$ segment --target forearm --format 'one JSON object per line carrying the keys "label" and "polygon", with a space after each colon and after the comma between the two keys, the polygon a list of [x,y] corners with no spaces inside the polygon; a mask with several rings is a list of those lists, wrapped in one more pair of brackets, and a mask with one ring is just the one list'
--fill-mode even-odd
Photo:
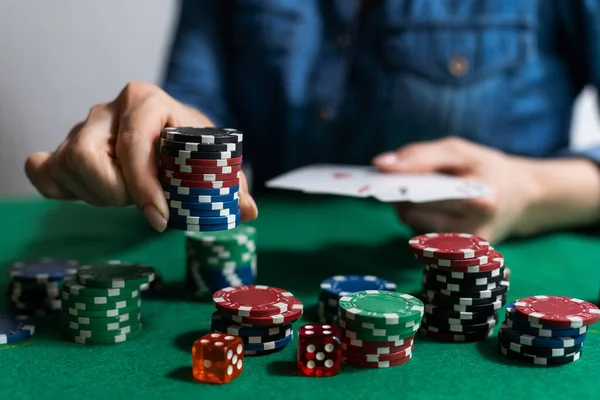
{"label": "forearm", "polygon": [[529,234],[548,230],[574,227],[594,224],[600,221],[600,168],[591,161],[581,158],[568,158],[570,159],[532,160],[523,161],[529,164],[532,182],[529,206],[523,218],[516,230],[523,234]]}

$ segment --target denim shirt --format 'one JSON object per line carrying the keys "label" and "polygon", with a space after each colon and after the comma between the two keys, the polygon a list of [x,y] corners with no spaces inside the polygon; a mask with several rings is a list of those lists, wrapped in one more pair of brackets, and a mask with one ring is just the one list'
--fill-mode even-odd
{"label": "denim shirt", "polygon": [[296,167],[317,162],[368,164],[373,156],[414,142],[454,135],[513,154],[539,158],[563,155],[580,155],[600,161],[600,148],[588,148],[576,154],[568,151],[573,102],[585,85],[600,85],[600,0],[381,0],[369,13],[362,13],[362,0],[183,0],[164,87],[173,97],[204,112],[218,126],[236,127],[244,131],[244,158],[253,166],[255,183]]}

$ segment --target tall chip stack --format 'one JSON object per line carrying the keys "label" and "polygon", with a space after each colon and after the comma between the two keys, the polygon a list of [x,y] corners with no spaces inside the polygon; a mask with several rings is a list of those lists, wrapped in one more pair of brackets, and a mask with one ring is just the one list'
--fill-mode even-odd
{"label": "tall chip stack", "polygon": [[340,275],[331,277],[321,282],[320,286],[321,290],[317,305],[317,314],[319,322],[323,324],[332,324],[336,318],[338,313],[338,304],[339,298],[347,294],[365,290],[381,290],[396,291],[396,284],[375,276],[365,275]]}
{"label": "tall chip stack", "polygon": [[590,326],[600,320],[600,309],[593,304],[579,299],[561,296],[531,296],[512,302],[507,306],[505,319],[498,334],[498,344],[500,352],[509,358],[535,365],[556,365],[565,364],[576,361],[581,357],[583,344]]}
{"label": "tall chip stack", "polygon": [[144,264],[114,261],[83,266],[79,268],[76,275],[64,279],[61,290],[62,308],[62,334],[65,339],[82,344],[114,344],[132,340],[138,337],[142,332],[140,291],[142,286],[148,284],[154,280],[154,268]]}
{"label": "tall chip stack", "polygon": [[244,343],[244,355],[264,355],[280,350],[289,344],[293,337],[293,331],[292,324],[303,315],[303,304],[290,292],[280,288],[257,285],[246,285],[225,288],[214,293],[213,300],[217,310],[212,316],[211,327],[212,331],[241,337]]}
{"label": "tall chip stack", "polygon": [[242,149],[243,133],[234,129],[204,128],[181,127],[183,128],[164,128],[161,134],[159,176],[169,207],[169,214],[168,228],[193,232],[230,230],[236,228],[240,222],[239,197],[240,178],[242,167]]}
{"label": "tall chip stack", "polygon": [[498,321],[498,311],[505,305],[509,282],[505,280],[506,272],[503,255],[491,248],[486,240],[476,236],[462,233],[432,233],[415,237],[408,242],[418,259],[426,264],[422,277],[423,297],[425,304],[425,314],[421,328],[423,334],[443,341],[464,342],[483,340],[491,334]]}
{"label": "tall chip stack", "polygon": [[338,322],[342,332],[342,363],[360,368],[386,368],[398,366],[406,363],[411,359],[413,352],[414,336],[420,326],[424,311],[423,304],[419,299],[407,294],[391,291],[367,290],[348,294],[339,298]]}
{"label": "tall chip stack", "polygon": [[186,267],[185,290],[188,298],[195,300],[204,300],[211,299],[214,292],[227,287],[254,284],[256,279],[257,271],[256,241],[257,233],[256,228],[248,225],[243,224],[235,229],[226,231],[214,232],[186,232]]}
{"label": "tall chip stack", "polygon": [[75,274],[79,266],[78,261],[49,258],[18,262],[12,265],[10,271],[10,280],[5,291],[9,306],[9,310],[13,313],[21,315],[38,316],[50,314],[59,314],[61,309],[60,286],[64,279]]}

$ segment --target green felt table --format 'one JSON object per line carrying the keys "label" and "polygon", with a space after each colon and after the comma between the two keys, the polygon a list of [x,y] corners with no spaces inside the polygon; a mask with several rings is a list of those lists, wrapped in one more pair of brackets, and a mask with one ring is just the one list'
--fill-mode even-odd
{"label": "green felt table", "polygon": [[[212,304],[186,301],[179,296],[184,275],[184,237],[182,232],[155,233],[147,225],[136,208],[100,209],[76,203],[5,199],[0,203],[2,286],[9,281],[5,272],[13,261],[44,256],[76,258],[83,262],[118,259],[149,263],[161,271],[167,283],[161,298],[143,301],[144,335],[131,342],[109,346],[85,346],[60,340],[59,319],[50,317],[38,318],[36,333],[30,340],[0,347],[0,399],[228,399],[255,396],[259,399],[367,399],[381,398],[422,399],[585,399],[598,397],[600,361],[600,336],[595,326],[588,335],[582,357],[578,362],[555,368],[535,367],[506,359],[496,350],[496,335],[485,341],[465,344],[442,343],[423,338],[416,340],[413,360],[399,367],[380,370],[345,368],[335,377],[323,379],[294,376],[296,341],[280,352],[268,356],[247,358],[242,375],[230,384],[220,386],[195,382],[191,375],[191,343],[208,329]],[[253,223],[258,229],[258,283],[281,287],[292,291],[306,306],[305,316],[296,325],[313,322],[320,281],[332,275],[347,274],[369,274],[381,276],[397,283],[399,292],[418,293],[422,268],[406,248],[411,233],[398,223],[390,206],[372,201],[322,196],[276,194],[257,197],[261,216]],[[549,294],[573,296],[598,303],[600,242],[597,237],[571,233],[555,233],[527,240],[510,242],[498,246],[512,271],[509,300],[536,294]]]}

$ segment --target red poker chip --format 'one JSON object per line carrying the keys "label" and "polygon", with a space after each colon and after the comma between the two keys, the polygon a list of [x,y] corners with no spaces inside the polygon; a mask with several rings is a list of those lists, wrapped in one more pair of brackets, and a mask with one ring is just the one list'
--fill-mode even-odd
{"label": "red poker chip", "polygon": [[274,315],[281,314],[289,310],[295,303],[295,298],[291,292],[279,288],[260,285],[246,285],[224,288],[214,293],[213,298],[216,308],[225,313],[242,317],[268,317]]}
{"label": "red poker chip", "polygon": [[490,248],[488,252],[483,256],[467,259],[448,259],[429,257],[425,257],[415,254],[415,258],[419,260],[428,265],[434,265],[446,267],[463,267],[478,266],[489,262],[489,253],[494,249]]}
{"label": "red poker chip", "polygon": [[196,174],[183,172],[179,172],[165,169],[166,170],[161,170],[162,176],[169,178],[173,178],[185,180],[200,181],[223,181],[235,179],[239,179],[241,174],[238,172],[226,174],[210,174],[206,173],[200,174]]}
{"label": "red poker chip", "polygon": [[519,300],[515,302],[515,311],[524,318],[526,318],[530,323],[563,328],[578,328],[591,325],[597,322],[600,318],[600,309],[593,304],[579,299],[563,296],[531,296]]}
{"label": "red poker chip", "polygon": [[412,354],[408,355],[408,356],[398,359],[390,361],[367,362],[363,361],[357,361],[353,359],[349,359],[342,356],[342,363],[346,365],[353,366],[359,368],[373,368],[377,369],[382,368],[388,368],[398,366],[406,363],[412,358]]}
{"label": "red poker chip", "polygon": [[411,249],[418,255],[422,257],[449,259],[470,259],[486,255],[489,249],[489,242],[477,236],[464,233],[430,233],[412,238],[409,242]]}
{"label": "red poker chip", "polygon": [[251,327],[262,326],[273,326],[293,323],[301,317],[303,313],[303,305],[298,299],[294,298],[293,303],[285,312],[268,316],[252,317],[246,317],[237,315],[233,315],[229,313],[222,313],[221,315],[225,318],[230,320],[243,326]]}
{"label": "red poker chip", "polygon": [[233,166],[242,164],[242,156],[233,158],[225,159],[196,159],[176,157],[160,153],[160,159],[161,163],[163,162],[168,163],[172,163],[178,165],[202,166],[215,167]]}
{"label": "red poker chip", "polygon": [[349,360],[359,362],[373,362],[388,361],[392,361],[404,358],[412,354],[413,347],[410,346],[404,349],[384,354],[375,354],[371,353],[357,352],[343,351],[341,356]]}
{"label": "red poker chip", "polygon": [[185,180],[160,176],[159,179],[162,184],[174,186],[178,187],[195,188],[211,188],[215,189],[231,187],[239,185],[240,181],[239,179],[228,180],[224,181],[208,181],[206,182],[189,180]]}
{"label": "red poker chip", "polygon": [[365,352],[371,354],[375,354],[388,352],[399,351],[412,345],[414,341],[414,336],[407,338],[394,341],[380,342],[363,341],[342,336],[341,339],[342,345],[341,343],[342,349],[346,348],[350,351],[355,352]]}
{"label": "red poker chip", "polygon": [[430,268],[437,269],[445,271],[453,272],[476,273],[493,271],[502,268],[504,265],[504,257],[498,251],[492,250],[487,254],[488,262],[484,264],[473,266],[443,266],[432,264],[428,264]]}
{"label": "red poker chip", "polygon": [[164,170],[168,170],[176,172],[188,173],[193,174],[230,174],[238,172],[242,170],[241,164],[237,165],[216,167],[205,166],[183,165],[172,162],[161,161],[160,168]]}

